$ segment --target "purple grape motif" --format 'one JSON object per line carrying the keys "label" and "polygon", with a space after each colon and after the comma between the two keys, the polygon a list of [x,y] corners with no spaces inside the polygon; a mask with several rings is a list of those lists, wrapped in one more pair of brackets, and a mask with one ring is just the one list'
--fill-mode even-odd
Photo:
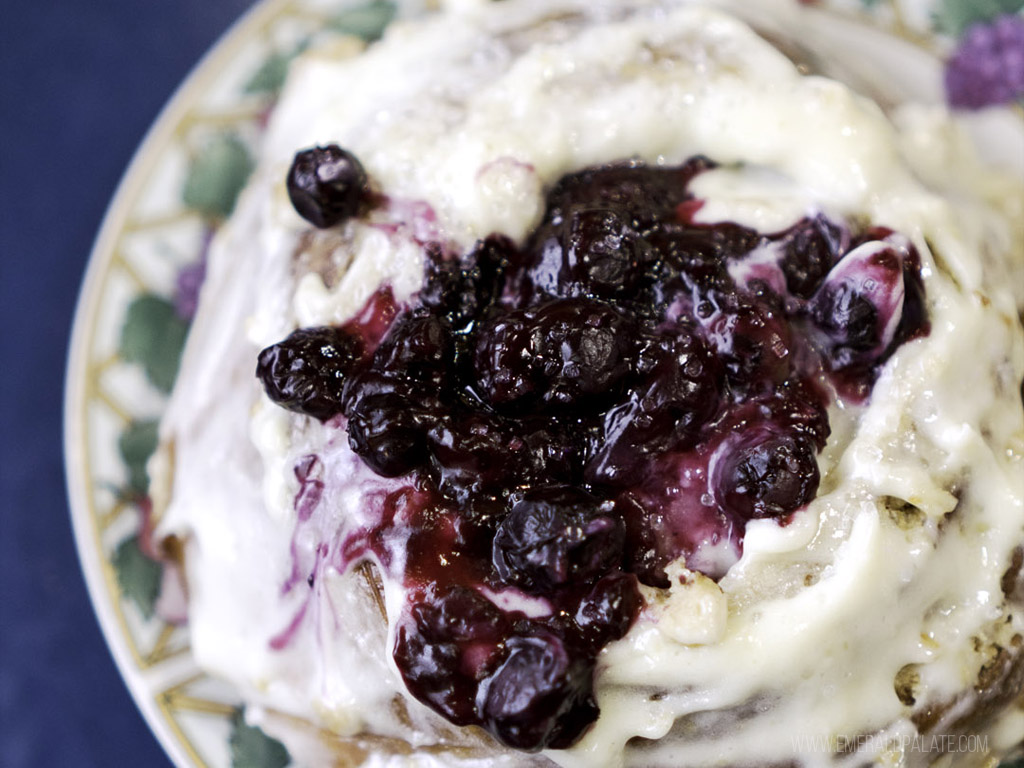
{"label": "purple grape motif", "polygon": [[966,30],[955,52],[946,64],[945,85],[948,101],[952,107],[974,110],[986,107],[1007,104],[1024,97],[1024,17],[1007,13],[989,22],[974,24]]}
{"label": "purple grape motif", "polygon": [[199,291],[205,279],[206,267],[205,258],[181,269],[177,275],[174,298],[174,306],[177,314],[182,320],[192,321],[198,306]]}

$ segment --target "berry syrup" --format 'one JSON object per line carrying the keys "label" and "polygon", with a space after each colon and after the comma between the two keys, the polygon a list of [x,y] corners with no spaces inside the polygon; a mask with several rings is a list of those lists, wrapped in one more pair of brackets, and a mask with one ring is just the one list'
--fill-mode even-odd
{"label": "berry syrup", "polygon": [[[300,330],[261,353],[257,373],[272,401],[346,431],[350,448],[381,482],[380,490],[366,494],[366,521],[340,545],[340,568],[371,557],[405,587],[406,601],[396,621],[394,659],[412,695],[454,723],[480,725],[506,745],[525,750],[569,747],[597,718],[592,679],[603,646],[624,636],[644,605],[638,586],[669,587],[665,566],[683,556],[687,567],[719,580],[740,557],[746,522],[769,517],[783,525],[814,498],[820,481],[817,458],[830,433],[826,408],[833,397],[866,400],[881,366],[901,343],[928,332],[919,258],[907,239],[886,229],[859,231],[818,213],[782,232],[765,234],[732,223],[698,224],[693,217],[703,204],[688,192],[689,181],[715,164],[698,156],[677,167],[607,166],[565,176],[548,194],[543,220],[521,246],[494,234],[460,257],[445,256],[446,247],[430,247],[425,285],[411,306],[398,309],[386,287],[347,325]],[[352,189],[366,184],[347,155],[322,150],[332,163],[342,156],[352,183],[321,183],[312,155],[298,165],[304,215],[320,227],[362,207]],[[294,468],[301,487],[295,501],[299,521],[308,520],[330,478],[314,456]],[[302,582],[297,569],[287,588]]]}

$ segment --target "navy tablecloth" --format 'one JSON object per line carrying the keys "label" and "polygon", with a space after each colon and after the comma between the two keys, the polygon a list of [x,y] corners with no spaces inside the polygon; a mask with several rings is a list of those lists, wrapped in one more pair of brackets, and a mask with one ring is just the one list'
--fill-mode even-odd
{"label": "navy tablecloth", "polygon": [[66,352],[75,300],[90,248],[106,206],[129,159],[164,102],[200,56],[247,6],[250,0],[173,0],[169,2],[47,0],[37,3],[4,2],[0,28],[0,370],[2,412],[0,470],[0,762],[5,768],[165,766],[169,763],[132,702],[103,641],[87,595],[74,548],[66,498],[61,443],[62,397]]}

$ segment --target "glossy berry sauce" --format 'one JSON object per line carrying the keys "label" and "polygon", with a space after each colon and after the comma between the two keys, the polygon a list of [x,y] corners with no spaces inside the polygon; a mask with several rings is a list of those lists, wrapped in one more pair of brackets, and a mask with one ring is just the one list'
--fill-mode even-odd
{"label": "glossy berry sauce", "polygon": [[[375,523],[347,537],[343,554],[347,564],[372,556],[389,573],[400,566],[407,598],[395,632],[394,659],[412,695],[454,723],[480,725],[505,744],[525,750],[568,747],[599,714],[592,692],[596,659],[603,646],[625,634],[644,605],[638,586],[669,587],[665,566],[682,555],[687,567],[718,579],[739,559],[746,522],[767,517],[783,525],[815,496],[819,482],[817,456],[830,433],[826,408],[831,397],[866,399],[880,367],[902,342],[928,332],[919,260],[908,240],[886,229],[859,230],[817,214],[783,232],[764,234],[730,223],[703,225],[693,220],[702,203],[686,190],[691,178],[715,166],[699,156],[676,168],[623,164],[566,175],[549,193],[543,220],[521,247],[496,234],[456,257],[432,244],[423,288],[413,305],[399,310],[386,287],[346,326],[302,329],[261,353],[257,370],[271,400],[346,430],[351,448],[378,476],[403,479],[379,500]],[[306,519],[330,479],[310,456],[296,467],[298,517]]]}

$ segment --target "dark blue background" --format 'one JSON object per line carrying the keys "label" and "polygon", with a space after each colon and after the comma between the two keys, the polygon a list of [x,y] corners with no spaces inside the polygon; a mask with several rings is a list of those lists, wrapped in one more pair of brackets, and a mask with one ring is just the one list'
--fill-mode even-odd
{"label": "dark blue background", "polygon": [[5,2],[0,25],[0,369],[2,412],[0,474],[0,762],[5,768],[159,766],[169,764],[130,698],[103,641],[87,595],[74,548],[65,491],[61,437],[64,368],[74,304],[90,248],[106,206],[131,155],[166,100],[203,53],[247,6],[249,0],[180,0],[169,2],[126,0],[44,0],[40,2]]}

